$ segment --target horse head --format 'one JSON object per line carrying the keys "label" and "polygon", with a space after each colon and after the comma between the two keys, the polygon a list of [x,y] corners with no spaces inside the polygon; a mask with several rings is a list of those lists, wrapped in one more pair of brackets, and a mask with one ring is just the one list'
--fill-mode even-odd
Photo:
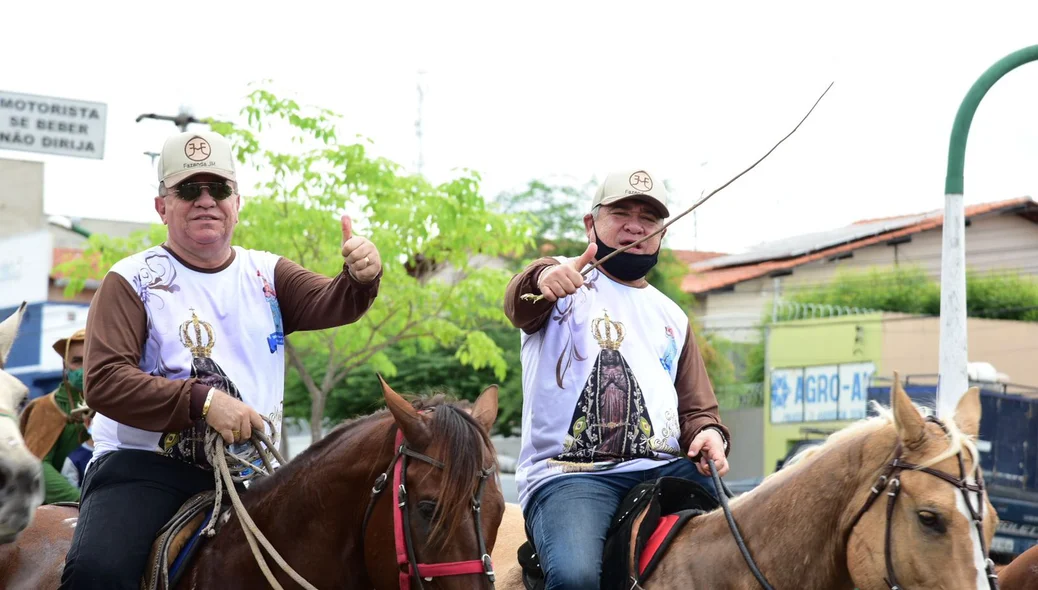
{"label": "horse head", "polygon": [[[884,429],[888,437],[894,433],[896,445],[880,444],[881,431],[874,436],[876,443],[863,446],[863,455],[877,455],[888,467],[879,478],[858,516],[848,542],[848,567],[857,588],[927,587],[987,589],[995,587],[988,578],[987,550],[993,538],[998,518],[985,492],[978,462],[979,455],[972,441],[978,436],[981,412],[978,387],[970,388],[960,400],[953,418],[946,424],[923,416],[904,391],[896,373],[891,394],[890,424]],[[873,463],[874,458],[862,460],[866,464]]]}
{"label": "horse head", "polygon": [[43,502],[42,473],[41,463],[26,447],[20,432],[16,411],[28,393],[26,386],[3,369],[13,345],[27,305],[23,302],[18,310],[0,323],[0,544],[13,542],[21,532],[31,524],[36,508]]}
{"label": "horse head", "polygon": [[[374,498],[371,505],[371,522],[364,532],[365,562],[377,588],[422,587],[422,582],[435,579],[437,588],[489,588],[494,577],[490,557],[504,510],[504,500],[497,478],[496,453],[488,435],[498,413],[498,387],[489,386],[470,408],[446,403],[431,404],[409,403],[380,378],[383,395],[394,422],[394,459],[376,486],[383,486],[391,500]],[[416,567],[419,575],[405,579]]]}

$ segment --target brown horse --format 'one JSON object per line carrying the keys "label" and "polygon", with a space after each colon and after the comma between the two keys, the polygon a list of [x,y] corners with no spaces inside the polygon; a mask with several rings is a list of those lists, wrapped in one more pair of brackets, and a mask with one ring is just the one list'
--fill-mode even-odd
{"label": "brown horse", "polygon": [[1038,590],[1038,544],[1022,553],[1001,569],[998,579],[1001,590]]}
{"label": "brown horse", "polygon": [[[317,588],[401,589],[400,571],[409,572],[406,559],[403,567],[398,566],[394,520],[404,514],[401,527],[410,556],[425,578],[442,575],[438,568],[461,562],[478,565],[479,572],[436,577],[434,587],[452,589],[490,588],[490,579],[483,570],[481,557],[492,552],[505,503],[496,478],[496,455],[488,434],[497,416],[497,386],[488,387],[473,404],[449,403],[441,396],[407,402],[383,381],[382,386],[388,409],[345,423],[269,476],[255,482],[241,499],[259,529],[292,568]],[[71,537],[75,509],[39,509],[36,522],[15,545],[0,548],[0,588],[55,589]],[[231,516],[213,539],[206,541],[181,579],[178,589],[269,587],[248,546],[237,517]],[[390,485],[372,501],[369,518],[365,518],[376,482],[388,471],[388,479],[406,478],[405,508],[396,513],[399,486]],[[267,557],[278,582],[286,588],[299,587]],[[409,575],[403,587],[421,588],[423,580]],[[397,443],[397,431],[403,435],[403,444]],[[393,467],[403,465],[397,475]]]}
{"label": "brown horse", "polygon": [[[973,388],[960,400],[953,423],[943,426],[927,420],[912,403],[895,376],[891,410],[880,409],[879,416],[862,421],[835,434],[795,464],[766,478],[758,487],[731,502],[732,513],[748,549],[761,573],[774,588],[888,590],[892,588],[988,589],[986,555],[998,518],[986,497],[972,491],[967,493],[982,518],[983,544],[961,489],[942,478],[964,479],[974,491],[977,452],[970,438],[977,435],[981,415],[978,389]],[[692,519],[678,534],[643,587],[720,590],[760,588],[738,548],[721,509]],[[517,566],[504,573],[499,589],[516,590],[524,588]],[[514,553],[517,547],[504,542],[525,538],[520,532],[501,530],[496,551]],[[890,467],[895,458],[912,466],[892,473]]]}

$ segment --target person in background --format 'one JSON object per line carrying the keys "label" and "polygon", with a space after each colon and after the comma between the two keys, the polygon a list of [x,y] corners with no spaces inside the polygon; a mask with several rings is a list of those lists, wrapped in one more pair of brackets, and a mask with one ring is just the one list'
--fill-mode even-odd
{"label": "person in background", "polygon": [[[61,473],[67,480],[77,488],[81,488],[82,483],[86,467],[93,454],[93,438],[89,438],[78,447],[69,453],[64,462]],[[83,424],[89,437],[91,434],[91,429],[92,411],[85,405],[73,412],[83,416]]]}
{"label": "person in background", "polygon": [[28,403],[20,415],[20,430],[30,451],[42,461],[45,491],[44,504],[52,504],[58,502],[76,502],[80,500],[80,489],[60,473],[69,455],[80,447],[90,437],[83,423],[83,413],[75,410],[84,405],[84,384],[83,369],[85,330],[78,330],[68,337],[60,339],[53,344],[53,350],[63,358],[63,380],[57,389]]}

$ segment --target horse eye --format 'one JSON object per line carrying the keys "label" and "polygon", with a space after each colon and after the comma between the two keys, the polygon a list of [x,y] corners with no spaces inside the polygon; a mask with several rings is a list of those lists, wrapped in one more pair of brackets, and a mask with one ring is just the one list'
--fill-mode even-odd
{"label": "horse eye", "polygon": [[435,502],[431,501],[421,501],[418,505],[419,512],[422,517],[427,520],[433,520],[436,513],[437,506]]}
{"label": "horse eye", "polygon": [[944,523],[940,516],[936,513],[924,510],[918,512],[918,519],[923,526],[939,533],[944,533],[946,530]]}

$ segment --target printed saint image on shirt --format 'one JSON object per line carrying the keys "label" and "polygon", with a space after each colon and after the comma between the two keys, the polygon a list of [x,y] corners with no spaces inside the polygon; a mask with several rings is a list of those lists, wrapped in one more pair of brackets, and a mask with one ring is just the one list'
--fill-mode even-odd
{"label": "printed saint image on shirt", "polygon": [[[216,341],[212,325],[200,320],[192,308],[191,319],[180,325],[180,339],[183,345],[192,352],[191,378],[195,378],[201,383],[224,392],[239,400],[243,400],[235,385],[224,371],[210,356]],[[162,450],[165,455],[208,469],[213,469],[206,456],[205,439],[207,424],[204,418],[200,418],[189,427],[179,432],[166,432],[162,439]]]}
{"label": "printed saint image on shirt", "polygon": [[609,319],[608,312],[603,317],[594,319],[591,324],[592,332],[601,348],[573,413],[569,431],[564,442],[564,452],[548,463],[565,471],[590,471],[609,468],[613,463],[641,457],[655,457],[650,442],[653,435],[653,428],[642,392],[633,372],[619,350],[625,334],[623,324]]}
{"label": "printed saint image on shirt", "polygon": [[270,308],[274,324],[274,332],[267,337],[267,342],[269,350],[273,355],[277,350],[278,346],[283,346],[285,342],[283,327],[282,315],[275,291],[267,279],[257,270],[256,274],[262,282],[262,292]]}
{"label": "printed saint image on shirt", "polygon": [[665,332],[667,344],[664,353],[660,359],[661,364],[665,371],[670,372],[674,365],[675,358],[677,354],[677,349],[674,331],[670,326],[665,327]]}
{"label": "printed saint image on shirt", "polygon": [[168,254],[150,253],[144,257],[143,263],[131,281],[134,289],[144,306],[147,317],[147,338],[144,358],[152,359],[152,366],[141,366],[142,370],[154,376],[166,377],[174,372],[164,362],[160,353],[161,344],[156,334],[152,308],[163,309],[166,304],[166,297],[173,297],[182,291],[177,282],[176,267]]}

